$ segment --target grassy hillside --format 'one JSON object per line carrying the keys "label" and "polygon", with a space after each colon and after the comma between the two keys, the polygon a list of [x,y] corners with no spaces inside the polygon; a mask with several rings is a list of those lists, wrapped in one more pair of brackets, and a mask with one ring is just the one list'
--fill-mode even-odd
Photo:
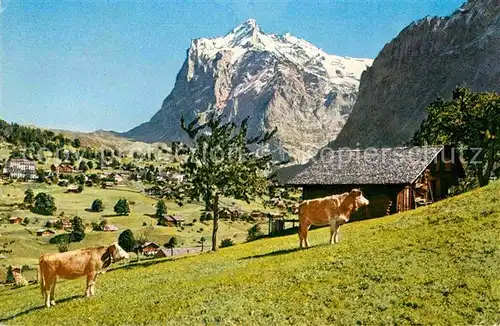
{"label": "grassy hillside", "polygon": [[59,282],[56,292],[59,303],[55,308],[43,309],[39,287],[33,286],[0,292],[0,320],[11,324],[157,324],[166,322],[171,325],[214,324],[230,325],[277,324],[323,325],[328,324],[437,324],[452,325],[500,323],[500,181],[485,188],[409,212],[384,218],[348,224],[341,231],[341,244],[327,246],[328,230],[323,228],[311,232],[312,249],[298,250],[298,236],[265,239],[206,254],[173,260],[154,261],[121,267],[104,275],[98,282],[96,297],[89,299],[79,297],[84,291],[84,280]]}
{"label": "grassy hillside", "polygon": [[[56,215],[64,212],[65,216],[80,216],[86,224],[99,221],[101,217],[107,218],[108,222],[115,225],[119,228],[119,232],[96,232],[87,227],[85,241],[70,244],[70,249],[107,244],[116,241],[120,232],[129,228],[137,235],[146,234],[149,240],[162,244],[166,243],[171,236],[176,236],[180,246],[185,247],[197,246],[202,235],[207,239],[205,246],[210,247],[212,221],[200,224],[199,219],[203,206],[199,204],[187,204],[181,207],[174,203],[167,201],[168,214],[179,214],[185,218],[187,223],[197,220],[192,226],[187,226],[183,229],[179,228],[158,226],[156,220],[150,216],[155,213],[156,200],[126,187],[114,189],[107,189],[88,187],[80,194],[65,193],[65,188],[35,183],[14,183],[10,185],[1,185],[0,190],[0,214],[6,214],[12,216],[28,217],[31,222],[27,226],[6,224],[0,225],[0,245],[7,242],[16,241],[6,249],[13,249],[12,253],[7,255],[7,259],[0,260],[0,281],[5,278],[3,266],[27,264],[31,265],[37,264],[39,255],[44,252],[57,252],[57,246],[49,243],[49,238],[36,236],[36,230],[42,227],[46,221],[56,218],[56,216],[43,216],[32,213],[27,210],[17,209],[10,205],[23,202],[24,192],[28,187],[33,189],[35,193],[46,192],[54,196],[58,208]],[[247,229],[253,225],[242,221],[233,221],[222,220],[219,229],[219,239],[231,238],[236,242],[241,242],[245,240],[247,235]],[[131,204],[131,214],[127,216],[116,216],[112,209],[119,198],[127,198]],[[86,211],[97,198],[102,200],[106,209],[100,213]],[[248,204],[236,200],[237,205],[248,212],[262,208],[259,203]],[[234,200],[224,199],[225,203],[231,204]],[[35,273],[30,273],[27,278],[31,279]],[[38,219],[37,223],[32,222]]]}

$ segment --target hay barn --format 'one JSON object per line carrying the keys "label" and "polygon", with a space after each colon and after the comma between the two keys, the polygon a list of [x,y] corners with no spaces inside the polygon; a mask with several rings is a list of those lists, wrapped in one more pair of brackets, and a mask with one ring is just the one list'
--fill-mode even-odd
{"label": "hay barn", "polygon": [[458,183],[458,179],[464,176],[464,171],[458,155],[453,149],[440,146],[425,146],[421,147],[376,148],[362,150],[355,150],[343,149],[330,151],[321,159],[299,173],[289,181],[287,186],[303,187],[303,199],[309,199],[318,198],[349,191],[354,188],[361,188],[366,198],[370,199],[370,204],[353,215],[353,219],[371,218],[409,210],[420,206],[429,204],[447,196],[450,188]]}

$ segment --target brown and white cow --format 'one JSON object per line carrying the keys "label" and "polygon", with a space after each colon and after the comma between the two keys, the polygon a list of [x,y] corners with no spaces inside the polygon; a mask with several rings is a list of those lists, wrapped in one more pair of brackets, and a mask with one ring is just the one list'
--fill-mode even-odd
{"label": "brown and white cow", "polygon": [[363,196],[361,190],[357,189],[353,189],[349,192],[337,195],[333,195],[318,199],[306,200],[299,205],[299,219],[300,223],[299,228],[300,247],[303,248],[303,241],[307,249],[309,245],[307,238],[308,230],[311,225],[319,226],[330,225],[330,244],[339,242],[339,230],[340,226],[348,222],[352,212],[354,212],[360,207],[368,205],[369,201]]}
{"label": "brown and white cow", "polygon": [[105,247],[88,248],[60,253],[48,254],[41,254],[39,261],[39,280],[46,307],[55,305],[54,295],[56,283],[58,277],[65,279],[73,279],[85,276],[87,277],[86,296],[88,297],[94,295],[94,287],[98,275],[103,274],[108,267],[114,262],[129,258],[128,254],[115,241],[111,246]]}

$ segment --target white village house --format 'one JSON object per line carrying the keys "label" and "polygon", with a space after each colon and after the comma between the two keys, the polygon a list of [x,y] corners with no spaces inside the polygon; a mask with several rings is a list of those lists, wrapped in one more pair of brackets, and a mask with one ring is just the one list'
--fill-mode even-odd
{"label": "white village house", "polygon": [[15,179],[24,179],[33,180],[37,179],[36,168],[36,162],[25,159],[9,159],[6,163],[4,168],[3,173],[9,177]]}

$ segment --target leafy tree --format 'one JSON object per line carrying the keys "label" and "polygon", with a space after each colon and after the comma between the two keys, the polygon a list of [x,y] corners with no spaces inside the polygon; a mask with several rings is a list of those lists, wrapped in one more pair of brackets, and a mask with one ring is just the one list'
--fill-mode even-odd
{"label": "leafy tree", "polygon": [[43,193],[38,193],[35,197],[35,201],[34,206],[32,210],[35,213],[43,215],[53,215],[57,209],[55,203],[54,197],[49,194],[44,193],[42,192]]}
{"label": "leafy tree", "polygon": [[165,202],[163,199],[159,199],[156,205],[156,217],[158,218],[163,217],[166,213],[167,215],[167,207]]}
{"label": "leafy tree", "polygon": [[247,241],[253,241],[263,236],[264,234],[261,229],[259,224],[255,224],[255,225],[248,229]]}
{"label": "leafy tree", "polygon": [[72,231],[70,235],[71,242],[78,242],[82,241],[85,237],[85,227],[81,218],[77,216],[75,216],[71,221],[72,227]]}
{"label": "leafy tree", "polygon": [[[53,225],[53,227],[60,230],[63,229],[63,223],[62,219],[58,219]],[[47,223],[49,223],[48,221]]]}
{"label": "leafy tree", "polygon": [[178,146],[179,148],[179,143],[178,141],[174,141],[173,143],[172,141],[171,147],[171,151],[173,155],[176,155],[177,154]]}
{"label": "leafy tree", "polygon": [[221,240],[220,248],[223,248],[233,246],[234,244],[233,240],[229,238],[228,238]]}
{"label": "leafy tree", "polygon": [[113,157],[111,165],[114,168],[119,168],[121,165],[119,160],[118,160],[114,157]]}
{"label": "leafy tree", "polygon": [[176,237],[174,236],[169,239],[169,241],[165,244],[164,245],[165,247],[171,249],[171,256],[173,256],[173,248],[178,245],[178,242]]}
{"label": "leafy tree", "polygon": [[165,215],[162,215],[158,217],[157,225],[164,226],[168,226],[168,223],[166,218]]}
{"label": "leafy tree", "polygon": [[126,252],[133,252],[136,246],[136,241],[134,237],[133,233],[130,229],[126,229],[119,235],[118,242],[119,246],[123,248]]}
{"label": "leafy tree", "polygon": [[89,168],[87,164],[82,160],[81,162],[80,160],[79,169],[81,171],[86,172],[88,169]]}
{"label": "leafy tree", "polygon": [[30,188],[25,191],[24,204],[29,207],[32,207],[34,202],[34,193],[32,189]]}
{"label": "leafy tree", "polygon": [[106,222],[102,220],[97,222],[93,222],[91,223],[92,227],[92,230],[95,231],[103,231],[106,223]]}
{"label": "leafy tree", "polygon": [[75,183],[75,177],[71,174],[70,173],[67,177],[68,183],[73,184],[71,183]]}
{"label": "leafy tree", "polygon": [[426,143],[437,145],[449,145],[461,147],[481,149],[478,156],[475,150],[465,151],[467,162],[467,170],[474,175],[481,187],[488,184],[496,163],[500,161],[500,143],[498,139],[500,135],[500,95],[496,93],[475,93],[465,88],[457,88],[453,93],[453,98],[449,101],[439,99],[431,104],[427,109],[428,115],[413,138],[413,142],[417,144]]}
{"label": "leafy tree", "polygon": [[24,126],[14,123],[10,124],[5,121],[0,119],[0,139],[1,139],[16,146],[31,148],[36,152],[44,146],[54,152],[63,147],[65,143],[65,139],[61,134],[56,135],[53,131]]}
{"label": "leafy tree", "polygon": [[95,199],[92,203],[91,207],[91,211],[94,212],[102,212],[104,209],[104,205],[101,199]]}
{"label": "leafy tree", "polygon": [[145,179],[146,181],[150,183],[154,181],[154,177],[153,173],[149,170],[146,172]]}
{"label": "leafy tree", "polygon": [[130,205],[127,199],[119,199],[114,207],[114,212],[119,215],[129,215],[130,211]]}
{"label": "leafy tree", "polygon": [[89,169],[93,169],[94,167],[94,163],[93,162],[89,160],[87,163],[88,170]]}
{"label": "leafy tree", "polygon": [[182,164],[182,172],[184,176],[184,180],[179,189],[174,189],[176,198],[180,201],[184,198],[195,200],[203,199],[207,211],[212,211],[213,217],[212,250],[217,250],[217,239],[219,212],[219,200],[221,196],[238,198],[248,202],[256,196],[260,196],[266,193],[268,184],[266,173],[271,167],[272,158],[270,154],[260,156],[251,151],[250,147],[257,145],[265,145],[277,130],[250,138],[247,134],[248,130],[248,118],[243,120],[240,125],[230,122],[224,122],[222,116],[211,116],[206,123],[199,123],[199,118],[186,125],[185,120],[181,118],[181,125],[188,135],[194,145],[195,149],[187,153],[188,157],[186,162]]}
{"label": "leafy tree", "polygon": [[76,148],[79,148],[81,145],[81,141],[77,138],[75,138],[72,142],[72,146]]}
{"label": "leafy tree", "polygon": [[9,265],[7,268],[6,283],[14,283],[15,281],[14,276],[12,270],[12,266]]}
{"label": "leafy tree", "polygon": [[83,174],[78,174],[77,176],[76,174],[75,180],[78,184],[83,185],[85,182],[85,175]]}
{"label": "leafy tree", "polygon": [[36,171],[37,177],[37,181],[40,182],[44,182],[47,176],[47,173],[42,169],[37,169]]}

